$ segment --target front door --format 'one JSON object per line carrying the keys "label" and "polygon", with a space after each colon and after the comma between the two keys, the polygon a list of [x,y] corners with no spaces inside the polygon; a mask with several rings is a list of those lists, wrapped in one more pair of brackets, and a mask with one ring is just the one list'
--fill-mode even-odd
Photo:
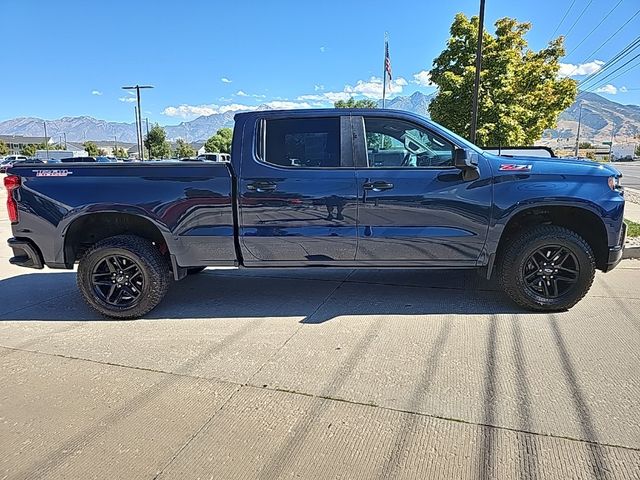
{"label": "front door", "polygon": [[[327,117],[279,117],[272,115],[258,120],[256,137],[258,141],[254,152],[243,152],[239,187],[240,201],[240,239],[245,265],[297,266],[302,265],[334,265],[354,261],[357,243],[356,212],[357,203],[355,171],[351,149],[350,115]],[[243,134],[254,136],[253,126],[248,126],[252,130]]]}
{"label": "front door", "polygon": [[[356,258],[359,262],[376,265],[474,266],[482,251],[486,238],[490,216],[491,198],[491,182],[490,167],[480,157],[480,179],[465,181],[460,170],[454,167],[454,154],[456,146],[453,141],[425,126],[408,119],[369,116],[358,121],[354,116],[354,146],[359,203],[358,208],[358,246]],[[358,128],[365,131],[358,136]]]}

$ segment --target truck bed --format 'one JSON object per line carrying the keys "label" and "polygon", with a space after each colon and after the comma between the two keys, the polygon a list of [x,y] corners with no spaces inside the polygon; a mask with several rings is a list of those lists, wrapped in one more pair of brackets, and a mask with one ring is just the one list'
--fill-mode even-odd
{"label": "truck bed", "polygon": [[[234,237],[234,214],[231,165],[223,163],[149,162],[125,164],[98,164],[94,163],[57,165],[25,164],[11,168],[8,173],[19,175],[22,183],[17,196],[20,220],[14,227],[15,238],[31,240],[40,250],[45,264],[52,267],[70,267],[81,253],[82,245],[75,253],[64,240],[71,229],[85,228],[84,221],[93,212],[102,212],[91,216],[91,222],[105,221],[104,229],[108,230],[109,214],[130,214],[146,220],[160,231],[174,262],[183,267],[212,264],[225,265],[237,265]],[[119,219],[119,228],[126,228]]]}

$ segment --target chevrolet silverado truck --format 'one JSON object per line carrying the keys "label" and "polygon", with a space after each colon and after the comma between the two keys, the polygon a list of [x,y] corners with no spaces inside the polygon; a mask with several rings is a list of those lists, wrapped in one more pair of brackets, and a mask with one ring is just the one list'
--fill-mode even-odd
{"label": "chevrolet silverado truck", "polygon": [[34,268],[77,269],[77,284],[87,304],[106,316],[123,319],[141,317],[159,304],[171,283],[210,266],[299,268],[303,267],[477,269],[488,278],[495,276],[508,296],[523,308],[539,311],[567,310],[588,292],[597,270],[610,271],[621,260],[625,238],[624,199],[620,173],[608,165],[576,160],[492,155],[427,119],[409,113],[390,110],[320,109],[237,113],[230,162],[157,162],[122,164],[19,165],[9,169],[5,182],[13,237],[8,242],[14,253],[11,264]]}

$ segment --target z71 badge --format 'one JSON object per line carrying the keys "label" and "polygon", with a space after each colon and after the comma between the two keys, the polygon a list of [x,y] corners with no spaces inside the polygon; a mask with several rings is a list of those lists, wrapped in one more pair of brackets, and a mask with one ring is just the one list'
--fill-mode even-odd
{"label": "z71 badge", "polygon": [[74,172],[63,169],[51,169],[49,170],[33,170],[37,177],[66,177]]}
{"label": "z71 badge", "polygon": [[531,171],[532,167],[532,165],[512,164],[501,164],[499,170],[502,171]]}

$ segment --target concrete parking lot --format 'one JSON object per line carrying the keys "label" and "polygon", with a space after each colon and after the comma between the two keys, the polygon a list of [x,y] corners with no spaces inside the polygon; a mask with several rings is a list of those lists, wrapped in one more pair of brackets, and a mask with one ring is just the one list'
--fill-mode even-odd
{"label": "concrete parking lot", "polygon": [[[0,479],[71,478],[175,479],[280,478],[470,478],[590,478],[605,479],[640,478],[640,260],[626,260],[613,273],[599,274],[589,295],[569,312],[551,315],[533,314],[515,308],[501,293],[473,273],[406,270],[279,270],[249,271],[212,270],[175,284],[164,302],[142,321],[107,321],[85,306],[77,291],[73,272],[22,269],[8,265],[9,249],[2,243],[0,250]],[[11,235],[4,211],[0,215],[0,239]]]}

